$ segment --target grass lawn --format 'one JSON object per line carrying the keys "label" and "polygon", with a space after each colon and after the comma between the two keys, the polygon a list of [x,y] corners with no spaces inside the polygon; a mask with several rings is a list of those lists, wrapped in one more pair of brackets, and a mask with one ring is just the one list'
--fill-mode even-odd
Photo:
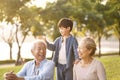
{"label": "grass lawn", "polygon": [[[96,59],[100,60],[103,64],[106,70],[107,80],[120,80],[120,56],[103,56],[105,57],[97,58],[96,56]],[[7,68],[9,67],[6,68],[2,67],[4,68],[0,68],[0,80],[5,80],[3,78],[3,74],[8,71],[14,70],[15,72],[15,73],[19,71],[22,66],[18,66],[14,67],[11,67]]]}
{"label": "grass lawn", "polygon": [[5,80],[3,79],[3,75],[5,72],[14,71],[16,73],[20,70],[22,66],[17,66],[13,67],[2,67],[4,68],[0,67],[0,80]]}
{"label": "grass lawn", "polygon": [[106,70],[107,80],[120,80],[120,56],[105,56],[107,57],[96,58],[98,59],[103,63]]}

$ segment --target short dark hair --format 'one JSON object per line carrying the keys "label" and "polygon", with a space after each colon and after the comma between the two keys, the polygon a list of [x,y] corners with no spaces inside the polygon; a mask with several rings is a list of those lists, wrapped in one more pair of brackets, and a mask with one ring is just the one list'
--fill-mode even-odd
{"label": "short dark hair", "polygon": [[70,27],[70,32],[72,30],[73,26],[73,21],[71,19],[67,18],[61,18],[58,23],[58,27],[64,27],[65,28]]}

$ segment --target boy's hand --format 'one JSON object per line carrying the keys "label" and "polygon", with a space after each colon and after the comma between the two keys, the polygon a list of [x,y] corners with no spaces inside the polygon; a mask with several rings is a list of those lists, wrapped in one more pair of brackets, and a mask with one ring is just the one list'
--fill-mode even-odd
{"label": "boy's hand", "polygon": [[77,63],[81,60],[78,59],[76,60],[75,60],[74,64],[79,64]]}

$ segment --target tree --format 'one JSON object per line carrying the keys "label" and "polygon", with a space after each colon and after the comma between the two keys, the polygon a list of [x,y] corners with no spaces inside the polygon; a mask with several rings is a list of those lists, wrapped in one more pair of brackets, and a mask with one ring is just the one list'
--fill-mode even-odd
{"label": "tree", "polygon": [[[36,36],[42,34],[42,30],[43,30],[39,22],[39,15],[37,11],[37,8],[33,7],[30,7],[30,8],[26,6],[24,7],[22,7],[21,10],[18,11],[18,16],[14,19],[16,19],[14,23],[16,23],[15,27],[16,25],[16,34],[15,38],[18,46],[18,53],[17,58],[16,65],[20,63],[19,62],[21,59],[21,54],[20,56],[21,50],[22,45],[25,40],[27,36],[28,34],[29,36],[29,32],[32,32],[32,35]],[[19,34],[20,32],[21,36],[20,38],[18,34]],[[34,30],[34,32],[32,28],[36,29]],[[19,22],[16,22],[17,21]]]}
{"label": "tree", "polygon": [[1,31],[0,38],[9,45],[10,49],[10,60],[12,60],[12,47],[14,40],[14,33],[15,35],[14,27],[10,26],[10,25],[6,27],[7,26],[2,25],[4,26],[1,26]]}
{"label": "tree", "polygon": [[114,33],[113,34],[118,38],[119,42],[119,56],[120,54],[120,0],[109,0],[106,4],[107,10],[105,12],[105,16],[104,16],[106,20],[107,25],[112,28],[110,29],[113,30]]}
{"label": "tree", "polygon": [[74,7],[76,11],[75,11],[73,16],[75,20],[76,20],[78,24],[78,28],[80,28],[80,30],[83,34],[84,31],[84,35],[87,36],[92,36],[94,38],[98,39],[99,54],[99,58],[101,55],[101,43],[100,45],[102,37],[102,36],[107,34],[107,32],[105,28],[106,28],[106,26],[104,18],[102,12],[98,10],[98,7],[102,7],[103,5],[102,6],[101,1],[97,0],[81,0],[79,1],[75,0],[78,2],[74,2],[75,7]]}
{"label": "tree", "polygon": [[[25,6],[25,3],[30,0],[21,0],[23,1],[19,0],[3,0],[5,1],[0,1],[0,10],[1,10],[0,14],[2,14],[1,17],[2,15],[1,21],[5,21],[9,23],[14,24],[15,23],[14,18],[18,16],[18,13],[20,9],[21,11],[21,7]],[[19,59],[17,59],[17,62],[18,62]],[[18,55],[19,57],[20,52]],[[18,52],[19,52],[19,51],[18,50]],[[17,63],[17,64],[18,64],[19,63]]]}
{"label": "tree", "polygon": [[60,19],[65,17],[69,18],[73,18],[70,16],[74,14],[72,14],[73,7],[72,9],[72,4],[67,2],[67,0],[57,0],[56,2],[52,3],[47,3],[47,5],[45,9],[40,10],[40,16],[44,25],[45,27],[46,25],[46,30],[44,30],[51,33],[47,34],[47,35],[51,36],[53,40],[57,38],[55,37],[58,37],[60,35],[58,29],[57,24]]}
{"label": "tree", "polygon": [[[1,16],[0,19],[1,21],[5,21],[12,24],[12,26],[13,24],[15,28],[16,26],[16,30],[15,37],[18,47],[18,50],[16,64],[16,66],[21,58],[20,52],[21,48],[22,45],[27,35],[29,35],[29,34],[31,31],[34,36],[39,35],[41,34],[43,30],[42,29],[41,25],[40,24],[40,19],[39,14],[38,10],[39,12],[38,8],[37,8],[34,6],[31,7],[26,4],[27,3],[31,0],[3,0],[1,1],[0,2],[0,12]],[[18,37],[18,34],[19,33],[23,36],[21,37],[22,38]],[[32,30],[34,29],[32,29],[34,27],[35,29],[34,33]]]}

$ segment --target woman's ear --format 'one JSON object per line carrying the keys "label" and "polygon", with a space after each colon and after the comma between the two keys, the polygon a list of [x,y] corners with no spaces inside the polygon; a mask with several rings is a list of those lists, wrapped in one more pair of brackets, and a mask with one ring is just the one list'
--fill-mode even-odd
{"label": "woman's ear", "polygon": [[31,53],[33,53],[33,50],[31,48]]}
{"label": "woman's ear", "polygon": [[89,49],[89,54],[90,56],[93,49]]}

